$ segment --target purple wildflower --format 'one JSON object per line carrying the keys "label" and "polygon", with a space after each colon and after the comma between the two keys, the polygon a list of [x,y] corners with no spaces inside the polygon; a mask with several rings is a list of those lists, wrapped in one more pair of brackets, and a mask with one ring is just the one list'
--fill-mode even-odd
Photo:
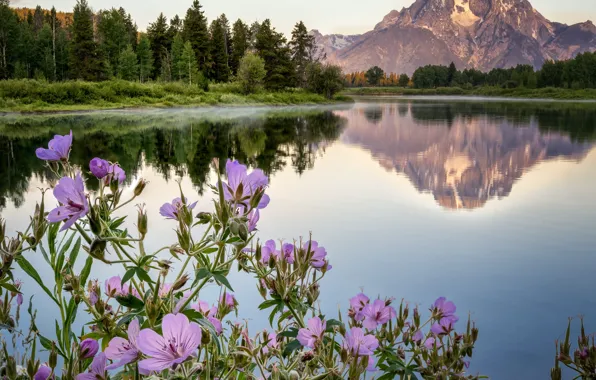
{"label": "purple wildflower", "polygon": [[105,292],[108,297],[114,297],[122,294],[122,281],[120,276],[114,276],[105,281]]}
{"label": "purple wildflower", "polygon": [[345,334],[344,340],[341,346],[348,351],[354,356],[368,356],[373,355],[374,350],[379,346],[379,342],[375,336],[370,334],[365,335],[363,329],[356,327],[352,327],[350,331]]}
{"label": "purple wildflower", "polygon": [[301,328],[298,333],[297,339],[303,346],[311,348],[315,348],[316,343],[322,340],[324,333],[326,329],[326,321],[322,321],[319,317],[315,317],[310,319],[307,323],[307,328]]}
{"label": "purple wildflower", "polygon": [[51,376],[52,371],[50,367],[46,365],[42,364],[37,371],[34,376],[34,380],[46,380],[50,378]]}
{"label": "purple wildflower", "polygon": [[320,268],[324,267],[327,262],[326,257],[327,253],[324,247],[319,247],[317,241],[310,241],[303,244],[303,250],[308,251],[310,245],[310,252],[306,252],[308,254],[312,253],[310,260],[312,267],[316,268]]}
{"label": "purple wildflower", "polygon": [[40,159],[48,161],[60,161],[62,160],[67,161],[69,156],[73,138],[71,130],[70,134],[62,136],[56,134],[53,139],[49,141],[48,145],[48,149],[42,148],[36,149],[36,156]]}
{"label": "purple wildflower", "polygon": [[455,314],[456,308],[455,304],[450,301],[446,301],[446,297],[440,297],[435,301],[433,309],[434,309],[434,313],[437,317],[441,319],[441,320],[446,319],[452,322],[452,323],[456,323],[459,319]]}
{"label": "purple wildflower", "polygon": [[275,257],[276,247],[275,241],[273,240],[269,240],[265,242],[265,243],[261,248],[261,262],[266,265],[267,265],[272,257]]}
{"label": "purple wildflower", "polygon": [[86,359],[91,358],[95,356],[99,350],[99,345],[97,341],[89,338],[84,340],[80,343],[79,352],[80,357]]}
{"label": "purple wildflower", "polygon": [[351,310],[354,315],[354,319],[357,321],[361,321],[364,320],[363,309],[369,304],[370,300],[364,293],[360,293],[350,299]]}
{"label": "purple wildflower", "polygon": [[100,380],[107,379],[106,365],[107,363],[106,355],[102,352],[94,358],[92,362],[90,367],[89,372],[77,375],[75,380]]}
{"label": "purple wildflower", "polygon": [[189,210],[193,210],[198,202],[195,202],[188,206],[180,198],[176,198],[170,203],[166,203],[161,206],[160,210],[160,214],[168,219],[178,220],[180,213],[184,207],[188,207]]}
{"label": "purple wildflower", "polygon": [[167,297],[172,289],[173,285],[172,283],[162,283],[158,291],[158,296],[162,298]]}
{"label": "purple wildflower", "polygon": [[109,166],[108,171],[108,176],[106,180],[106,182],[114,181],[118,181],[119,184],[121,184],[125,181],[126,177],[125,171],[117,164],[113,164]]}
{"label": "purple wildflower", "polygon": [[[253,195],[259,189],[267,186],[269,181],[267,177],[262,170],[258,169],[253,170],[250,174],[247,174],[247,167],[241,164],[237,161],[228,160],[226,164],[226,174],[229,182],[223,182],[224,196],[226,201],[241,203],[246,203]],[[263,194],[257,208],[262,209],[268,205],[270,199],[267,194]]]}
{"label": "purple wildflower", "polygon": [[47,217],[48,221],[52,223],[66,221],[60,231],[64,231],[73,225],[76,220],[85,216],[89,210],[88,202],[84,192],[84,184],[79,172],[74,179],[67,177],[62,177],[54,189],[53,194],[60,203],[62,205],[50,211]]}
{"label": "purple wildflower", "polygon": [[424,335],[421,330],[417,330],[412,337],[412,341],[419,344],[421,342],[424,337]]}
{"label": "purple wildflower", "polygon": [[425,340],[424,345],[429,350],[434,348],[436,344],[437,349],[438,347],[439,349],[442,345],[442,343],[438,339],[431,337]]}
{"label": "purple wildflower", "polygon": [[388,322],[392,318],[396,317],[396,312],[394,308],[390,306],[386,306],[385,301],[378,299],[371,304],[366,305],[362,311],[362,314],[364,317],[363,327],[370,329],[375,329],[378,325],[382,325]]}
{"label": "purple wildflower", "polygon": [[183,362],[192,354],[195,353],[201,342],[201,328],[196,322],[189,322],[188,318],[183,314],[178,314],[169,314],[164,317],[162,323],[163,336],[161,336],[151,329],[144,329],[140,331],[137,343],[138,347],[143,354],[150,357],[139,362],[139,368],[148,371],[161,371],[168,368],[174,367]]}
{"label": "purple wildflower", "polygon": [[248,215],[248,219],[247,228],[249,232],[253,232],[256,228],[258,222],[260,218],[260,214],[258,209],[253,209]]}
{"label": "purple wildflower", "polygon": [[223,332],[223,328],[222,324],[220,320],[210,315],[210,316],[206,317],[213,326],[215,331],[216,331],[217,335],[221,335]]}
{"label": "purple wildflower", "polygon": [[220,301],[222,304],[230,308],[234,308],[237,303],[233,293],[231,293],[225,292]]}
{"label": "purple wildflower", "polygon": [[439,322],[432,325],[431,329],[432,333],[438,336],[448,334],[453,330],[453,322],[447,318],[442,318]]}
{"label": "purple wildflower", "polygon": [[106,368],[109,370],[119,368],[127,364],[134,362],[139,356],[139,350],[137,345],[137,341],[140,331],[139,321],[135,319],[128,325],[128,340],[120,337],[115,337],[111,339],[108,346],[105,350],[105,354],[107,358],[114,362]]}
{"label": "purple wildflower", "polygon": [[368,358],[368,362],[367,366],[366,371],[373,372],[377,371],[378,369],[376,366],[376,364],[374,356],[371,355],[366,358]]}
{"label": "purple wildflower", "polygon": [[263,354],[267,354],[269,351],[269,349],[275,349],[279,347],[279,343],[277,340],[277,336],[278,335],[273,332],[267,334],[266,344],[262,349]]}
{"label": "purple wildflower", "polygon": [[282,247],[281,252],[277,252],[278,257],[280,254],[289,264],[293,264],[295,260],[294,255],[294,250],[295,248],[293,244],[289,243],[286,243],[282,245]]}
{"label": "purple wildflower", "polygon": [[[22,293],[18,292],[16,296],[18,306],[21,306],[23,302],[23,297]],[[16,280],[14,284],[17,289],[18,290],[20,291],[22,285],[22,281],[20,280]]]}
{"label": "purple wildflower", "polygon": [[103,179],[108,173],[110,166],[109,162],[103,159],[96,157],[90,161],[89,166],[91,172],[95,177],[99,179]]}

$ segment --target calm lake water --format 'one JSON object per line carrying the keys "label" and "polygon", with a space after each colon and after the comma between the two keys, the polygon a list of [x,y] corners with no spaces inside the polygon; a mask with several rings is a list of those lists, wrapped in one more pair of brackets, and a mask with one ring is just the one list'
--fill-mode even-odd
{"label": "calm lake water", "polygon": [[[594,295],[596,254],[596,104],[389,99],[360,99],[353,105],[330,108],[299,107],[290,109],[254,108],[111,112],[71,115],[0,117],[0,215],[7,220],[10,233],[24,228],[40,196],[38,188],[49,187],[48,172],[34,154],[35,147],[44,146],[54,133],[65,134],[72,128],[75,137],[71,159],[84,167],[95,155],[120,163],[127,173],[130,188],[141,176],[151,182],[139,201],[148,204],[150,232],[146,246],[156,248],[175,242],[174,224],[158,216],[159,205],[177,196],[176,180],[181,179],[186,196],[199,202],[196,210],[211,210],[209,185],[216,177],[210,168],[211,160],[233,158],[263,169],[270,177],[271,204],[261,213],[260,239],[297,238],[313,231],[313,237],[326,247],[334,268],[324,280],[321,297],[323,310],[334,315],[339,305],[345,311],[349,298],[362,289],[370,295],[393,296],[427,308],[440,295],[456,301],[462,320],[469,311],[481,330],[471,369],[496,379],[548,378],[554,357],[554,340],[563,337],[568,317],[585,314],[588,332],[596,332],[596,299]],[[267,325],[266,316],[256,309],[260,299],[253,280],[244,274],[233,274],[231,279],[241,306],[240,318],[250,318],[253,333]],[[28,280],[23,289],[40,311],[38,326],[51,335],[56,314],[35,283]],[[95,266],[92,276],[102,279],[121,272],[120,267]],[[42,256],[28,255],[43,276],[51,277]],[[215,288],[200,298],[216,300]]]}

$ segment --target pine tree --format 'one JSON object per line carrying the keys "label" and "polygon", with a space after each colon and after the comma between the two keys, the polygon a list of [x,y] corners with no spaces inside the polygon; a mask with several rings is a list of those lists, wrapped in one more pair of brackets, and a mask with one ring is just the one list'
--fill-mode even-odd
{"label": "pine tree", "polygon": [[139,61],[139,78],[141,82],[144,82],[151,78],[153,70],[153,52],[148,38],[144,33],[140,38],[137,50],[137,54]]}
{"label": "pine tree", "polygon": [[118,72],[118,77],[125,80],[133,81],[138,78],[139,67],[137,54],[134,51],[131,44],[130,44],[120,53],[119,57]]}
{"label": "pine tree", "polygon": [[314,36],[309,34],[307,29],[303,22],[301,21],[296,24],[292,32],[292,38],[289,44],[291,48],[292,60],[296,70],[296,75],[299,87],[306,87],[306,69],[307,65],[315,60],[315,50],[316,48]]}
{"label": "pine tree", "polygon": [[174,80],[181,80],[181,66],[180,62],[181,62],[184,49],[184,42],[180,33],[178,33],[174,38],[172,43],[171,54],[170,54],[172,62],[172,76]]}
{"label": "pine tree", "polygon": [[213,21],[210,28],[211,38],[211,54],[212,64],[210,77],[217,82],[228,82],[230,72],[228,62],[227,39],[225,27],[223,20],[221,18]]}
{"label": "pine tree", "polygon": [[37,5],[34,11],[33,16],[33,29],[35,34],[39,33],[39,32],[42,28],[44,24],[44,14],[43,10],[40,5]]}
{"label": "pine tree", "polygon": [[156,21],[150,24],[147,30],[147,36],[149,40],[153,54],[154,69],[152,77],[157,78],[162,70],[162,63],[163,57],[170,48],[171,46],[171,42],[168,38],[168,26],[166,17],[161,13]]}
{"label": "pine tree", "polygon": [[53,6],[51,10],[50,17],[50,23],[52,30],[52,55],[54,71],[53,76],[53,80],[57,80],[57,72],[56,49],[56,30],[58,22],[55,7]]}
{"label": "pine tree", "polygon": [[286,40],[281,33],[276,32],[271,26],[270,20],[266,19],[260,26],[256,37],[255,48],[260,57],[264,60],[267,73],[265,80],[265,87],[269,89],[278,90],[288,87],[292,87],[295,83],[295,73],[291,58],[290,48],[286,44]]}
{"label": "pine tree", "polygon": [[15,39],[18,33],[17,18],[14,12],[10,8],[8,0],[0,0],[0,79],[8,79],[10,72],[10,56],[15,53],[12,51],[17,49]]}
{"label": "pine tree", "polygon": [[239,65],[240,61],[249,47],[249,33],[248,25],[244,24],[240,18],[233,24],[233,34],[231,43],[232,51],[230,55],[229,62],[230,69],[232,74],[236,75]]}
{"label": "pine tree", "polygon": [[456,79],[457,70],[455,65],[454,62],[450,62],[452,63],[449,65],[447,77],[447,82],[448,86],[451,86],[454,81],[454,79]]}
{"label": "pine tree", "polygon": [[71,52],[71,69],[73,78],[88,80],[99,80],[103,70],[103,63],[96,43],[94,40],[93,19],[93,14],[86,0],[78,0],[74,8],[72,29]]}
{"label": "pine tree", "polygon": [[187,11],[184,22],[182,35],[184,40],[190,42],[194,51],[200,70],[206,72],[210,67],[210,60],[209,56],[210,50],[208,26],[206,17],[201,9],[202,7],[198,0],[194,0],[192,6]]}
{"label": "pine tree", "polygon": [[181,74],[181,80],[189,81],[187,82],[192,85],[194,82],[196,85],[199,78],[199,72],[195,54],[194,50],[190,41],[187,41],[184,45],[182,56],[179,62],[179,71]]}

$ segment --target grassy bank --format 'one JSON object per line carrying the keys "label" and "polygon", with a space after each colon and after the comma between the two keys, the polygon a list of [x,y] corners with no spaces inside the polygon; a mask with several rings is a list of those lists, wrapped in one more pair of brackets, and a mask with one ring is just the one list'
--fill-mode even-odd
{"label": "grassy bank", "polygon": [[583,100],[596,100],[596,89],[583,89],[545,88],[536,89],[518,88],[507,89],[499,87],[486,87],[466,89],[458,87],[441,87],[433,89],[420,89],[397,87],[372,87],[350,88],[345,89],[343,95],[403,95],[407,96],[426,95],[481,96],[507,97],[518,98],[531,98]]}
{"label": "grassy bank", "polygon": [[206,92],[196,86],[180,83],[140,83],[116,80],[101,82],[89,82],[73,81],[53,83],[33,80],[9,80],[0,82],[0,112],[40,112],[73,111],[143,107],[206,106],[223,105],[227,106],[242,105],[279,105],[322,104],[350,100],[344,96],[338,96],[331,101],[322,96],[297,89],[283,92],[261,92],[244,96],[234,84],[210,85],[210,91]]}

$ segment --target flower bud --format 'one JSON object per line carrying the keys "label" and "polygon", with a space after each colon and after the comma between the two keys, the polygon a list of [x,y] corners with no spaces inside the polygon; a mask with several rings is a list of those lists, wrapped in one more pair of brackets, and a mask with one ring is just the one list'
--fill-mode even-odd
{"label": "flower bud", "polygon": [[188,252],[190,248],[190,234],[186,228],[184,228],[184,229],[176,231],[178,237],[178,241],[180,246],[184,251],[184,252]]}
{"label": "flower bud", "polygon": [[34,361],[33,358],[29,358],[27,361],[26,371],[29,378],[33,379],[40,365],[40,361],[38,360]]}
{"label": "flower bud", "polygon": [[97,238],[92,241],[91,246],[90,246],[88,251],[89,255],[96,259],[100,260],[105,262],[105,257],[106,241]]}
{"label": "flower bud", "polygon": [[5,372],[6,370],[6,378],[11,379],[16,379],[18,375],[17,370],[17,365],[14,356],[10,356],[6,358]]}
{"label": "flower bud", "polygon": [[100,216],[96,206],[90,207],[88,215],[89,225],[92,232],[97,236],[101,236],[103,229]]}
{"label": "flower bud", "polygon": [[348,359],[348,351],[346,349],[342,349],[340,354],[340,358],[342,363],[346,363]]}
{"label": "flower bud", "polygon": [[201,212],[196,215],[199,224],[208,224],[211,220],[211,214],[206,212]]}
{"label": "flower bud", "polygon": [[178,280],[176,280],[172,286],[172,290],[175,291],[176,291],[184,287],[184,286],[187,282],[189,280],[189,276],[187,274],[183,274]]}
{"label": "flower bud", "polygon": [[291,380],[298,380],[301,378],[296,370],[291,370],[289,373],[288,379]]}
{"label": "flower bud", "polygon": [[141,195],[147,184],[147,181],[142,178],[141,178],[137,184],[134,189],[134,196],[136,197]]}
{"label": "flower bud", "polygon": [[201,363],[196,363],[191,369],[188,376],[197,375],[203,372],[204,368],[203,364]]}
{"label": "flower bud", "polygon": [[99,350],[99,345],[97,341],[93,339],[85,339],[80,343],[79,350],[79,357],[85,359],[93,358],[97,353]]}
{"label": "flower bud", "polygon": [[551,369],[551,380],[561,380],[562,378],[562,372],[560,367],[556,367]]}
{"label": "flower bud", "polygon": [[0,243],[4,241],[5,237],[5,235],[6,227],[5,220],[0,218]]}
{"label": "flower bud", "polygon": [[232,220],[230,223],[230,230],[232,234],[237,236],[239,233],[240,224],[235,220]]}
{"label": "flower bud", "polygon": [[240,224],[238,234],[240,238],[244,241],[247,241],[248,239],[248,229],[246,225],[247,224]]}
{"label": "flower bud", "polygon": [[472,329],[472,338],[473,342],[476,342],[478,338],[478,335],[479,331],[477,327],[476,329],[475,325]]}
{"label": "flower bud", "polygon": [[138,209],[138,214],[137,227],[138,231],[141,236],[141,239],[144,239],[147,233],[148,218],[147,215],[146,211],[143,206],[139,206]]}
{"label": "flower bud", "polygon": [[210,335],[209,331],[203,330],[201,337],[201,343],[202,345],[206,345],[210,343],[211,339],[211,333]]}
{"label": "flower bud", "polygon": [[49,361],[48,363],[50,368],[53,370],[56,368],[57,362],[57,353],[55,345],[55,342],[52,342],[52,348],[49,355]]}
{"label": "flower bud", "polygon": [[250,201],[250,205],[251,209],[257,208],[265,192],[265,188],[263,187],[259,187],[254,193]]}

